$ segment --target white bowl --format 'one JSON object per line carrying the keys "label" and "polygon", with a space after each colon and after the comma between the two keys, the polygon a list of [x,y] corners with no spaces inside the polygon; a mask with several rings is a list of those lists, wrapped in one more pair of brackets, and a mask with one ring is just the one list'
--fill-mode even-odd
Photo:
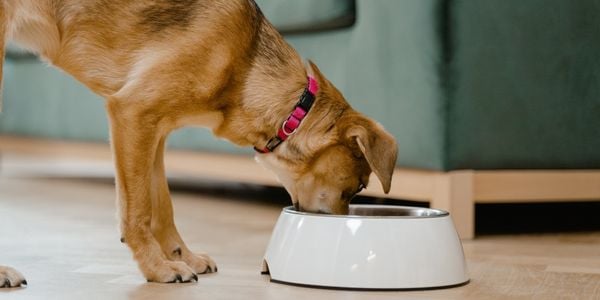
{"label": "white bowl", "polygon": [[374,205],[350,205],[350,215],[330,215],[299,212],[292,207],[284,208],[275,227],[264,258],[263,274],[270,274],[272,281],[303,285],[334,288],[365,289],[416,289],[450,287],[464,284],[469,281],[462,246],[449,214],[440,210],[400,206]]}

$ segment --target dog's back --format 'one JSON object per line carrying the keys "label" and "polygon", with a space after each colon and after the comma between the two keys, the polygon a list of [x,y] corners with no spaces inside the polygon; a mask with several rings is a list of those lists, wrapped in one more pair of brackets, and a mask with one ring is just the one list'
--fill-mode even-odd
{"label": "dog's back", "polygon": [[[204,61],[198,54],[210,52],[215,49],[234,57],[247,50],[254,36],[262,17],[252,0],[152,0],[126,1],[70,0],[0,0],[2,7],[0,14],[2,35],[1,42],[11,38],[18,44],[38,54],[44,59],[62,69],[104,97],[114,94],[126,85],[129,79],[145,72],[160,61],[164,67],[175,57],[195,56],[194,61]],[[0,48],[4,53],[4,43]]]}

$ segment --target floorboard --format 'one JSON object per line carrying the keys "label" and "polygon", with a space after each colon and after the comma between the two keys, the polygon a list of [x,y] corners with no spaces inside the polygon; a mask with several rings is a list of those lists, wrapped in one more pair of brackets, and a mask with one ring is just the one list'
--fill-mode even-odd
{"label": "floorboard", "polygon": [[29,283],[29,287],[18,289],[0,289],[0,299],[598,299],[600,299],[600,232],[532,235],[506,235],[484,236],[464,243],[471,281],[467,286],[440,290],[399,292],[364,292],[316,289],[271,283],[266,276],[260,275],[261,259],[282,204],[265,201],[248,200],[217,193],[204,194],[200,191],[174,191],[173,196],[177,224],[184,238],[192,249],[209,253],[219,264],[218,274],[202,275],[198,283],[180,284],[165,284],[147,283],[137,269],[126,246],[120,243],[115,214],[115,188],[110,182],[69,178],[38,178],[21,175],[12,168],[0,169],[0,264],[10,265],[23,272]]}

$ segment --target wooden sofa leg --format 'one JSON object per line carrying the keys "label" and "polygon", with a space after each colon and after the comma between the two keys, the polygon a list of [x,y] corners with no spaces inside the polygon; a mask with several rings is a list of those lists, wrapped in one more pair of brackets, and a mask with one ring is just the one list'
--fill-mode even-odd
{"label": "wooden sofa leg", "polygon": [[433,196],[430,205],[433,208],[441,209],[450,212],[457,231],[461,239],[472,239],[474,236],[474,210],[473,187],[473,170],[466,170],[464,171],[453,171],[436,175],[434,182]]}

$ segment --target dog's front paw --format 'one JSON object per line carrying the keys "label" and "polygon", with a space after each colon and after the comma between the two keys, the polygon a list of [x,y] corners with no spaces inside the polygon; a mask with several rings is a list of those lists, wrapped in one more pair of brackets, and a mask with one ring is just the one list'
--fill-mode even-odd
{"label": "dog's front paw", "polygon": [[10,267],[0,266],[0,288],[4,288],[19,287],[27,284],[27,282],[22,274],[14,269]]}
{"label": "dog's front paw", "polygon": [[193,269],[184,262],[180,261],[175,261],[163,260],[158,263],[150,265],[141,266],[142,271],[146,277],[149,282],[153,282],[170,283],[198,281],[198,278]]}
{"label": "dog's front paw", "polygon": [[215,261],[206,254],[196,254],[189,252],[187,253],[182,253],[181,260],[191,267],[197,274],[203,274],[217,272],[217,267]]}

